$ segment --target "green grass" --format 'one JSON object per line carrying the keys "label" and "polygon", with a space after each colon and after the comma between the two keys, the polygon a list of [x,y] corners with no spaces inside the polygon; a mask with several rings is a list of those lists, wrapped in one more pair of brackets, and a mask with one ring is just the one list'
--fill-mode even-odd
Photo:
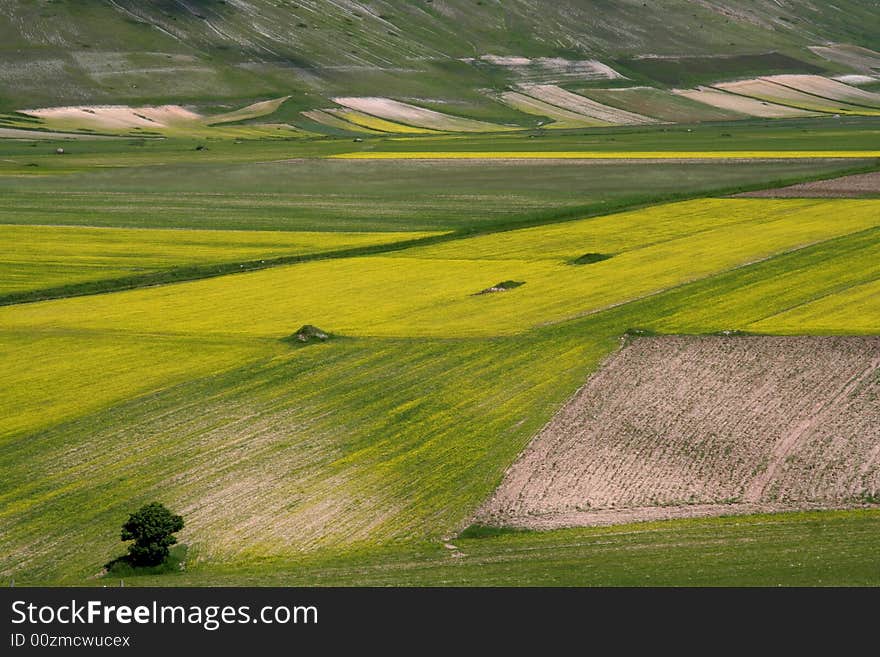
{"label": "green grass", "polygon": [[328,555],[292,562],[268,559],[241,566],[194,565],[185,573],[159,578],[139,577],[125,579],[126,585],[200,585],[317,586],[766,586],[880,586],[880,563],[875,550],[880,529],[880,512],[876,511],[835,511],[672,521],[589,529],[558,530],[544,533],[508,532],[482,537],[453,539],[458,555],[437,545],[409,549],[399,548],[333,557]]}
{"label": "green grass", "polygon": [[[531,337],[493,341],[336,340],[306,348],[264,348],[265,355],[244,366],[184,383],[57,424],[53,429],[9,433],[0,445],[0,469],[4,483],[0,569],[21,582],[80,582],[119,550],[117,530],[131,506],[155,497],[185,516],[187,525],[180,537],[204,560],[228,563],[328,549],[343,551],[361,546],[426,540],[461,528],[464,517],[496,486],[505,466],[615,340],[570,338],[537,342]],[[534,361],[535,348],[541,351],[541,363]]]}
{"label": "green grass", "polygon": [[103,332],[80,331],[50,328],[45,331],[14,332],[4,328],[0,333],[0,370],[6,380],[17,382],[0,388],[0,405],[4,410],[0,423],[0,439],[59,423],[131,398],[197,377],[228,369],[273,351],[273,345],[253,341],[169,339],[147,333],[126,335]]}

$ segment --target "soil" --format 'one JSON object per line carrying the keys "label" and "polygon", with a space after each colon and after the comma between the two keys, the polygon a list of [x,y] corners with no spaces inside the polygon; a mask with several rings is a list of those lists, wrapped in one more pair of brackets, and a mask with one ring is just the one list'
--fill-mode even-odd
{"label": "soil", "polygon": [[699,87],[694,90],[673,90],[673,93],[719,108],[733,111],[752,116],[766,118],[780,118],[817,116],[818,113],[762,101],[755,99],[705,87]]}
{"label": "soil", "polygon": [[870,173],[851,175],[833,179],[798,184],[785,187],[744,193],[736,195],[740,197],[761,198],[851,198],[880,196],[880,172],[870,172]]}
{"label": "soil", "polygon": [[880,342],[880,337],[667,336],[630,339],[626,346],[604,364],[544,428],[509,469],[500,487],[477,514],[476,522],[533,528],[599,525],[670,518],[822,508],[841,508],[880,503]]}

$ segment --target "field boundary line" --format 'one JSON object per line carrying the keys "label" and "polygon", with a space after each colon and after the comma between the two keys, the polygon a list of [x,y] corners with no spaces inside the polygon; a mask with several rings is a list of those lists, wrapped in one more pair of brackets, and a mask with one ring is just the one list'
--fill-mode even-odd
{"label": "field boundary line", "polygon": [[[0,296],[0,307],[82,296],[113,293],[128,290],[174,284],[321,260],[378,255],[468,238],[529,228],[610,216],[661,205],[708,198],[725,198],[741,193],[771,189],[803,183],[830,180],[856,174],[880,171],[880,150],[876,163],[852,167],[833,172],[695,192],[677,192],[651,197],[633,197],[610,203],[600,202],[553,211],[537,218],[513,219],[475,228],[461,229],[409,240],[308,254],[303,254],[231,263],[216,263],[177,267],[141,274],[5,294]],[[576,316],[552,324],[577,319]]]}
{"label": "field boundary line", "polygon": [[[866,229],[815,241],[782,251],[726,269],[708,275],[690,279],[669,287],[658,290],[636,297],[607,305],[601,308],[593,309],[562,319],[537,324],[531,329],[536,329],[558,325],[595,315],[623,306],[657,296],[695,283],[740,270],[813,247],[864,233],[879,230],[880,226],[875,226]],[[870,283],[871,281],[866,281],[849,287]]]}

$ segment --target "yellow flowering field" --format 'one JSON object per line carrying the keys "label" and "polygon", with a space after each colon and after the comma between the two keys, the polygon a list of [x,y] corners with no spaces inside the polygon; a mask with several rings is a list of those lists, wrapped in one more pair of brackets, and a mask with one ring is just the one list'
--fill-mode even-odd
{"label": "yellow flowering field", "polygon": [[[282,338],[308,322],[340,335],[400,337],[469,337],[506,335],[588,314],[808,245],[880,225],[880,200],[702,199],[555,225],[459,240],[387,255],[317,261],[238,275],[87,298],[75,298],[0,309],[0,327],[35,331],[52,327],[176,335]],[[503,293],[477,294],[504,280],[526,283]],[[591,252],[612,257],[590,264],[570,264],[575,259]]]}
{"label": "yellow flowering field", "polygon": [[187,265],[244,262],[267,258],[327,252],[421,238],[435,233],[415,232],[309,232],[106,228],[67,226],[0,225],[0,294],[117,277]]}

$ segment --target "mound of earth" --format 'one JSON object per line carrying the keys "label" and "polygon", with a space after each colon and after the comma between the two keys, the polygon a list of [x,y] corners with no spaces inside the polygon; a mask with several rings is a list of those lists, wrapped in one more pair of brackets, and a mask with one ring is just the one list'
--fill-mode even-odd
{"label": "mound of earth", "polygon": [[479,295],[502,292],[519,287],[525,284],[524,282],[508,280],[498,283],[477,293]]}
{"label": "mound of earth", "polygon": [[537,436],[507,472],[501,485],[477,515],[480,523],[537,528],[596,525],[665,518],[818,508],[839,508],[880,502],[880,337],[669,337],[633,338],[588,381]]}
{"label": "mound of earth", "polygon": [[739,197],[763,198],[851,198],[880,196],[880,172],[871,172],[826,180],[797,184],[780,188],[755,191],[738,194]]}
{"label": "mound of earth", "polygon": [[290,336],[284,339],[287,341],[299,343],[322,342],[330,339],[331,335],[317,327],[312,325],[304,325]]}

